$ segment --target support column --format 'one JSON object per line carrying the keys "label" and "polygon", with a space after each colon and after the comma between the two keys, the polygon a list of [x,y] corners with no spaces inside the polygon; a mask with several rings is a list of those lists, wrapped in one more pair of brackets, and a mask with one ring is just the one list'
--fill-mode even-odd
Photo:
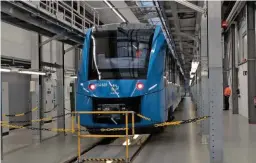
{"label": "support column", "polygon": [[[31,109],[34,108],[38,108],[37,110],[32,112],[32,120],[40,119],[41,117],[41,105],[40,107],[41,102],[40,77],[39,75],[31,75],[30,89],[31,95]],[[40,70],[40,55],[41,48],[39,47],[40,41],[41,43],[41,38],[38,33],[31,32],[31,49],[32,53],[31,60],[31,69]],[[33,133],[33,142],[36,143],[40,143],[42,139],[41,127],[41,123],[32,123],[32,127],[37,128],[37,130],[33,130],[32,135]]]}
{"label": "support column", "polygon": [[[57,120],[57,128],[65,128],[65,118],[64,113],[65,115],[64,104],[64,44],[58,41],[56,41],[56,63],[61,66],[56,70],[57,82],[57,87],[56,100],[58,105],[57,108],[57,116],[59,116],[59,118]],[[63,132],[58,133],[62,135],[66,134]]]}
{"label": "support column", "polygon": [[238,96],[236,90],[237,92],[238,86],[238,71],[236,67],[236,46],[235,39],[236,41],[235,34],[235,24],[232,24],[231,27],[230,31],[231,33],[231,42],[232,46],[230,47],[232,47],[231,51],[232,57],[232,108],[233,114],[237,114],[239,113],[238,108]]}
{"label": "support column", "polygon": [[[76,48],[75,51],[75,72],[78,77],[78,75],[79,65],[81,57],[81,54],[80,56],[81,50],[78,48]],[[74,88],[75,92],[74,90],[75,98],[75,108],[70,108],[74,111],[76,111],[76,98],[77,84],[77,78],[75,81],[75,87]]]}
{"label": "support column", "polygon": [[256,85],[255,87],[256,79],[256,61],[255,42],[255,5],[253,1],[248,1],[247,4],[247,31],[248,45],[247,43],[248,49],[248,106],[249,116],[248,114],[250,124],[256,124],[256,104],[254,104],[254,98],[256,98]]}
{"label": "support column", "polygon": [[[209,91],[208,68],[208,53],[207,34],[207,18],[203,15],[202,14],[201,23],[201,52],[200,56],[201,66],[201,87],[202,93],[201,91],[202,109],[202,116],[207,116],[210,114],[209,111],[209,101],[208,94],[209,96]],[[207,119],[203,121],[201,123],[202,144],[206,144],[208,143],[209,131],[209,119]]]}
{"label": "support column", "polygon": [[[226,38],[225,36],[225,32],[222,36],[222,45],[223,61],[223,91],[228,84],[229,84],[228,81],[229,64],[228,59],[228,55],[227,51],[228,53],[227,39],[224,38]],[[223,107],[224,105],[225,99],[223,95]]]}
{"label": "support column", "polygon": [[210,163],[223,163],[223,101],[222,103],[223,97],[223,80],[222,61],[222,57],[221,34],[221,1],[208,1],[208,21],[207,19],[208,25],[208,43],[209,65],[209,91],[210,117],[210,148],[209,146],[210,152]]}
{"label": "support column", "polygon": [[[2,132],[2,128],[3,128],[1,124],[0,131],[0,135],[1,133],[0,137],[1,141],[0,139],[0,155],[2,161],[3,159],[3,141]],[[2,108],[3,110],[2,103],[2,93],[0,93],[1,102],[0,109],[0,115],[1,113],[0,117],[0,121],[2,124],[3,119],[3,115],[2,117],[3,113],[3,112]],[[1,92],[2,90],[2,81],[1,76],[3,75],[0,75],[1,87]]]}

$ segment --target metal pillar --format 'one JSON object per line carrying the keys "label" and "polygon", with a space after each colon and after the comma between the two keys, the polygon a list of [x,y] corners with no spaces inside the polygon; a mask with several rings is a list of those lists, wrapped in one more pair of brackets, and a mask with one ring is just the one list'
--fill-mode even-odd
{"label": "metal pillar", "polygon": [[223,163],[223,105],[222,101],[223,91],[223,80],[222,61],[222,57],[221,34],[221,1],[208,1],[208,15],[207,13],[208,18],[207,23],[208,21],[208,43],[209,65],[209,93],[210,115],[210,148],[209,146],[210,152],[210,163]]}
{"label": "metal pillar", "polygon": [[[37,110],[32,112],[32,120],[40,119],[41,117],[41,111],[40,113],[41,107],[40,108],[41,100],[40,84],[39,81],[40,76],[36,75],[31,75],[30,91],[31,93],[31,109],[34,108],[38,108]],[[31,32],[31,50],[32,54],[31,59],[31,69],[39,70],[40,68],[40,49],[39,45],[41,41],[41,37],[37,33]],[[41,130],[33,130],[32,135],[33,133],[33,142],[36,143],[40,143],[42,139],[42,135]],[[40,129],[41,127],[41,123],[32,123],[32,126],[35,128]]]}
{"label": "metal pillar", "polygon": [[248,45],[247,43],[248,49],[248,93],[248,101],[249,123],[252,124],[256,124],[256,104],[254,104],[254,98],[256,98],[256,88],[255,84],[256,80],[256,61],[255,42],[255,5],[253,1],[248,1],[247,4],[247,29]]}
{"label": "metal pillar", "polygon": [[[64,105],[64,44],[60,42],[56,41],[56,63],[62,67],[58,68],[57,68],[56,72],[57,80],[57,87],[56,100],[58,105],[57,108],[57,116],[59,116],[59,118],[57,120],[57,128],[65,128],[65,116],[60,116],[65,114]],[[63,131],[62,133],[60,133],[58,134],[64,135]]]}
{"label": "metal pillar", "polygon": [[[2,131],[2,126],[1,124],[0,131],[0,135],[1,133],[0,137],[1,141],[0,139],[0,155],[2,161],[3,159],[3,140],[2,133],[3,129]],[[0,86],[1,90],[0,97],[1,101],[0,106],[0,115],[1,113],[0,117],[0,121],[1,123],[3,119],[2,114],[3,116],[2,103],[2,81],[1,76],[0,74],[0,79],[1,83]]]}
{"label": "metal pillar", "polygon": [[[75,48],[75,74],[78,75],[79,65],[81,57],[80,59],[80,57],[81,49],[77,48]],[[77,84],[77,80],[75,80],[75,90],[74,88],[75,92],[74,90],[75,98],[75,108],[70,108],[72,109],[70,110],[74,109],[72,110],[76,111],[76,98]]]}
{"label": "metal pillar", "polygon": [[[207,35],[207,18],[203,15],[202,14],[201,23],[201,45],[201,52],[200,56],[201,68],[201,87],[202,93],[201,91],[202,109],[202,116],[208,116],[209,114],[209,97],[208,99],[209,92],[208,87],[209,89],[208,70],[208,54]],[[201,125],[202,143],[205,144],[209,143],[208,142],[209,132],[209,119],[207,119],[203,121],[202,120]]]}
{"label": "metal pillar", "polygon": [[[228,48],[227,44],[228,46],[227,40],[225,36],[225,35],[226,34],[222,35],[222,51],[224,55],[223,56],[223,91],[228,84],[228,75],[229,69],[228,52]],[[223,97],[223,104],[224,106],[224,101],[225,99],[223,95]]]}
{"label": "metal pillar", "polygon": [[231,51],[232,57],[232,106],[233,114],[237,114],[239,113],[238,108],[238,96],[236,90],[237,92],[238,86],[238,71],[236,67],[236,46],[235,39],[236,41],[235,34],[235,24],[232,24],[231,27],[231,40],[232,46],[230,47],[232,47]]}

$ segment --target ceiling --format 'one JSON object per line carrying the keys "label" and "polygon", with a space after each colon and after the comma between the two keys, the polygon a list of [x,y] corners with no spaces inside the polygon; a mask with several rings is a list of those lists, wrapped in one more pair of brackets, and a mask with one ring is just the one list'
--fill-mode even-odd
{"label": "ceiling", "polygon": [[[198,31],[201,14],[191,9],[176,2],[172,1],[158,1],[159,5],[162,12],[165,16],[167,20],[165,20],[169,25],[171,33],[174,39],[176,52],[182,62],[181,62],[186,76],[189,78],[190,74],[191,67],[191,63],[194,58],[197,54],[197,49]],[[148,19],[154,19],[155,17],[159,17],[156,8],[150,7],[146,8],[132,8],[131,10],[137,17],[140,21],[145,23],[151,21]],[[138,1],[125,1],[127,5],[131,7],[134,6],[141,6]],[[194,4],[202,7],[203,2],[189,1]],[[154,4],[150,1],[143,1],[142,3],[152,3],[152,7]]]}
{"label": "ceiling", "polygon": [[[186,76],[190,76],[191,64],[192,61],[197,54],[198,44],[198,34],[199,24],[201,16],[201,14],[192,9],[173,1],[164,1],[162,5],[162,9],[168,20],[167,21],[169,24],[171,29],[171,33],[175,42],[177,54],[181,56],[183,55],[184,57],[183,67],[185,72]],[[196,1],[192,1],[190,2],[198,6],[200,6],[203,4],[198,4],[198,2]]]}

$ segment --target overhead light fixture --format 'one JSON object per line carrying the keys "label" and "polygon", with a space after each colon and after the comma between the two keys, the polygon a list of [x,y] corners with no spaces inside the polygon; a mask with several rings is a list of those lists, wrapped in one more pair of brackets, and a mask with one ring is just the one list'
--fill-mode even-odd
{"label": "overhead light fixture", "polygon": [[116,14],[123,22],[126,22],[125,18],[110,4],[107,0],[104,0],[104,1]]}
{"label": "overhead light fixture", "polygon": [[70,78],[77,79],[77,76],[75,75],[65,75],[66,78]]}
{"label": "overhead light fixture", "polygon": [[187,7],[194,10],[199,12],[203,14],[205,13],[205,10],[203,8],[196,5],[192,3],[187,1],[188,0],[174,0],[174,1]]}
{"label": "overhead light fixture", "polygon": [[46,75],[46,73],[44,72],[40,72],[25,70],[21,70],[17,73],[27,74],[34,75]]}
{"label": "overhead light fixture", "polygon": [[0,68],[0,71],[3,72],[11,72],[11,70],[7,68]]}
{"label": "overhead light fixture", "polygon": [[70,76],[70,78],[78,79],[77,78],[77,76]]}

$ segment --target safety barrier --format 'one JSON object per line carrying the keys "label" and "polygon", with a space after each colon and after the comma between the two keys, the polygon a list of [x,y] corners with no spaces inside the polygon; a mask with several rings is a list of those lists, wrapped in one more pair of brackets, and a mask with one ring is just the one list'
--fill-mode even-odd
{"label": "safety barrier", "polygon": [[[71,114],[71,119],[72,117],[71,124],[71,129],[59,128],[42,128],[28,127],[17,125],[13,125],[5,121],[1,121],[1,126],[3,127],[21,129],[38,130],[47,131],[62,132],[76,134],[77,138],[78,138],[77,142],[78,142],[77,152],[78,156],[78,162],[85,161],[124,161],[129,162],[129,160],[128,137],[131,136],[135,135],[135,115],[141,118],[154,123],[154,127],[175,126],[185,124],[198,122],[206,119],[210,117],[208,116],[198,117],[196,118],[185,120],[168,122],[160,123],[151,119],[151,118],[142,115],[134,112],[132,111],[91,111],[93,112],[87,111],[83,111],[79,112],[73,112],[53,117],[49,117],[53,119],[67,115]],[[81,138],[88,138],[91,137],[98,138],[109,137],[107,138],[113,137],[126,138],[126,150],[125,159],[121,158],[89,158],[81,159],[81,145],[80,147]],[[125,127],[121,128],[111,128],[91,129],[81,129],[80,122],[80,115],[83,114],[125,114]],[[103,131],[101,132],[110,131],[126,131],[124,135],[99,135],[85,134],[81,134],[81,132],[87,132],[90,131]],[[128,116],[128,114],[132,114],[132,124],[131,122],[132,127],[129,127]],[[41,122],[39,121],[49,120],[49,118],[42,118],[43,119],[33,120],[30,122]],[[75,118],[77,118],[77,128],[75,128]],[[129,135],[129,130],[131,130],[133,135]]]}
{"label": "safety barrier", "polygon": [[4,117],[17,117],[24,116],[34,111],[38,110],[38,108],[36,107],[31,110],[23,113],[13,114],[8,114],[10,115],[3,114]]}
{"label": "safety barrier", "polygon": [[89,158],[87,159],[82,160],[85,161],[95,161],[93,162],[98,161],[100,162],[105,161],[112,161],[119,162],[123,162],[126,160],[122,158]]}
{"label": "safety barrier", "polygon": [[[78,147],[77,153],[78,155],[78,162],[86,161],[83,159],[82,161],[81,156],[81,145],[80,147],[81,138],[124,138],[126,139],[126,148],[125,159],[121,159],[127,162],[131,161],[129,159],[129,136],[134,136],[135,134],[135,112],[131,111],[82,111],[78,112],[73,112],[72,115],[72,119],[71,123],[72,129],[71,129],[73,134],[75,132],[74,121],[76,117],[77,119],[77,129]],[[81,134],[80,117],[81,114],[125,114],[125,128],[118,128],[117,130],[113,128],[109,129],[100,129],[100,131],[118,131],[123,130],[125,131],[125,135],[104,135],[86,134]],[[128,117],[130,113],[132,116],[132,123],[131,121],[132,127],[132,135],[129,135],[129,126]],[[95,161],[100,160],[98,161],[106,160],[103,158],[97,158],[93,159]]]}
{"label": "safety barrier", "polygon": [[[3,114],[3,117],[19,117],[24,116],[28,114],[38,110],[38,107],[36,107],[31,110],[23,113],[9,114],[10,115],[6,114]],[[46,114],[51,112],[55,110],[56,110],[58,105],[55,105],[53,108],[47,111],[42,112],[45,114]]]}
{"label": "safety barrier", "polygon": [[56,120],[56,119],[67,115],[71,115],[73,113],[67,113],[65,114],[52,117],[47,117],[39,119],[32,120],[28,120],[18,121],[19,120],[11,121],[2,121],[2,123],[16,124],[19,123],[27,123],[32,122],[30,123],[39,122],[52,121]]}

